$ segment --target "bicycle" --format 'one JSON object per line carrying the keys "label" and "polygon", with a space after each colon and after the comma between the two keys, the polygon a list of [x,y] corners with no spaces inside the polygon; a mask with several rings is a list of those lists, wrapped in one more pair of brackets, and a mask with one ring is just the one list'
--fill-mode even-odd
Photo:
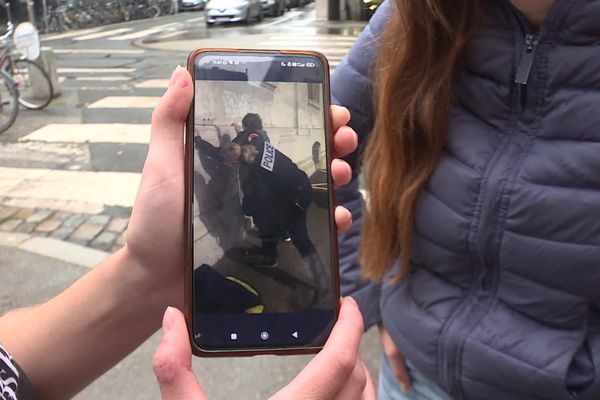
{"label": "bicycle", "polygon": [[53,87],[49,76],[45,70],[38,64],[21,56],[17,53],[15,45],[12,39],[14,31],[14,25],[9,20],[7,33],[0,37],[0,71],[9,76],[17,87],[18,97],[18,103],[27,109],[38,110],[44,108],[50,103],[53,97]]}
{"label": "bicycle", "polygon": [[0,133],[4,132],[12,126],[17,117],[19,109],[19,105],[18,101],[19,97],[17,86],[14,80],[3,68],[0,72]]}

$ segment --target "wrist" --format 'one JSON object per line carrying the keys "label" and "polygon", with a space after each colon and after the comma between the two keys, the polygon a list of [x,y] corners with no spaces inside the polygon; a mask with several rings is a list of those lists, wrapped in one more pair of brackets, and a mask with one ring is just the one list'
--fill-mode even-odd
{"label": "wrist", "polygon": [[135,252],[125,245],[113,255],[118,258],[117,264],[122,270],[123,278],[128,288],[130,288],[137,298],[142,298],[149,306],[158,307],[161,314],[167,306],[172,306],[182,310],[183,306],[183,296],[184,292],[183,279],[183,266],[176,269],[169,265],[158,265],[154,262],[137,256]]}

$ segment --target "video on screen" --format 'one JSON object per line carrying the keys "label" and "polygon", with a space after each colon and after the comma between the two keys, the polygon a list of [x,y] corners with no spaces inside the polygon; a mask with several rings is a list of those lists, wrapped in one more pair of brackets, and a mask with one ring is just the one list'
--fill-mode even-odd
{"label": "video on screen", "polygon": [[335,304],[332,277],[331,236],[328,183],[326,169],[326,138],[322,83],[224,81],[198,81],[196,85],[194,125],[193,222],[194,306],[195,313],[276,313],[333,309]]}

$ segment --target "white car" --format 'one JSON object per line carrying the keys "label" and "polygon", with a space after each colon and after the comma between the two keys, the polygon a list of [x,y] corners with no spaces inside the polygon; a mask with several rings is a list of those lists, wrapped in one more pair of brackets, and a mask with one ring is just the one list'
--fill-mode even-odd
{"label": "white car", "polygon": [[207,25],[212,25],[218,22],[248,22],[252,19],[259,21],[263,20],[262,6],[260,0],[210,0],[206,6],[205,13]]}
{"label": "white car", "polygon": [[204,10],[206,5],[206,0],[182,0],[180,4],[180,9],[184,11],[193,10]]}

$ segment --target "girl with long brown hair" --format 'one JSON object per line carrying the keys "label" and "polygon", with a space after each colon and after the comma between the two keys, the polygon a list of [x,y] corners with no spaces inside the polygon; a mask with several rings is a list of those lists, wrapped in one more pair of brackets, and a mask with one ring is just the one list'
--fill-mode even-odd
{"label": "girl with long brown hair", "polygon": [[[383,399],[600,399],[600,112],[600,2],[579,0],[387,0],[376,13],[352,50],[337,69],[332,82],[334,102],[349,108],[352,118],[350,124],[360,138],[367,192],[366,207],[361,201],[356,177],[350,185],[338,189],[338,200],[353,212],[353,229],[339,238],[343,290],[358,300],[367,326],[379,324],[384,351],[378,396]],[[359,155],[349,158],[357,177]]]}

